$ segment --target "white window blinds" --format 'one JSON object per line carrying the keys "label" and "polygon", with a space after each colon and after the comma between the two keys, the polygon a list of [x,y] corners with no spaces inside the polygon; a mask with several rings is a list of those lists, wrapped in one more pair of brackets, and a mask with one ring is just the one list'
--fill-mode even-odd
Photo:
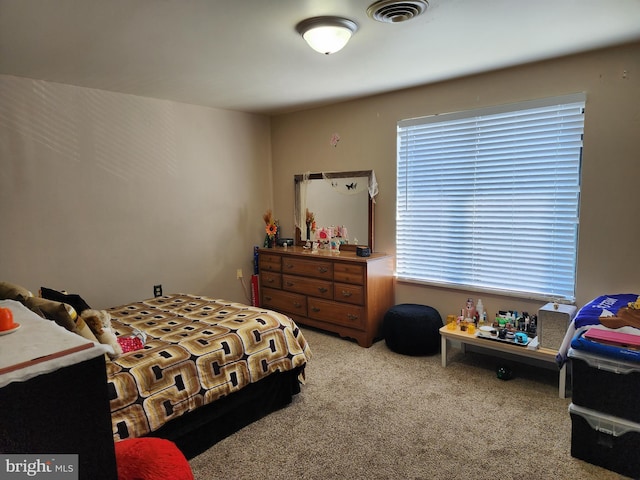
{"label": "white window blinds", "polygon": [[513,105],[406,120],[398,123],[397,192],[397,276],[402,279],[526,295],[531,298],[574,300],[580,184],[580,174],[585,96],[581,94]]}

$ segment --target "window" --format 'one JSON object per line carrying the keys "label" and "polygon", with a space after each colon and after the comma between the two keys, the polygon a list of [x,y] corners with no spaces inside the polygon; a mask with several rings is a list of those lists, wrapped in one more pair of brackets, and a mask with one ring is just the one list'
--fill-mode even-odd
{"label": "window", "polygon": [[398,279],[543,299],[574,300],[577,247],[581,159],[585,96],[579,94],[569,96],[401,121],[398,125],[396,248]]}

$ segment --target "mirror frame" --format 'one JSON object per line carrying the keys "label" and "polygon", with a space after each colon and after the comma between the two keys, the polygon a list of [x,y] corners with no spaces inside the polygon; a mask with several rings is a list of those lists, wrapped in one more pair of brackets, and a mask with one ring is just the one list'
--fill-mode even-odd
{"label": "mirror frame", "polygon": [[[368,246],[371,252],[374,253],[374,202],[367,191],[368,203],[368,232],[367,244],[360,244],[360,246]],[[331,172],[324,172],[325,174],[329,174],[334,178],[366,177],[370,183],[373,172],[372,170],[363,170],[359,171]],[[294,211],[300,212],[300,183],[304,180],[304,175],[297,173],[294,177],[294,185],[295,207]],[[295,239],[296,245],[303,245],[307,242],[302,240],[302,233],[300,227],[295,226]],[[323,180],[323,172],[319,173],[311,173],[307,176],[309,180]],[[340,250],[355,250],[358,245],[354,244],[345,244],[340,246]]]}

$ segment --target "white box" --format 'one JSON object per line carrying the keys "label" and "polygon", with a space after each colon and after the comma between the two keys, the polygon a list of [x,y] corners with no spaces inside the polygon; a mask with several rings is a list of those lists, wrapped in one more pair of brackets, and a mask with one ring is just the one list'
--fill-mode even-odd
{"label": "white box", "polygon": [[548,348],[554,350],[559,350],[566,332],[577,311],[577,307],[572,305],[548,303],[538,310],[537,321],[537,335],[540,347]]}

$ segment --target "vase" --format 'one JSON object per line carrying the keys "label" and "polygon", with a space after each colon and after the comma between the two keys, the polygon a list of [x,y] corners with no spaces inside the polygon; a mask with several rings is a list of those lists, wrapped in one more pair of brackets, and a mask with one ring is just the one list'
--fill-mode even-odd
{"label": "vase", "polygon": [[307,234],[306,238],[307,240],[311,240],[311,223],[307,223],[306,226],[307,230],[306,234]]}

